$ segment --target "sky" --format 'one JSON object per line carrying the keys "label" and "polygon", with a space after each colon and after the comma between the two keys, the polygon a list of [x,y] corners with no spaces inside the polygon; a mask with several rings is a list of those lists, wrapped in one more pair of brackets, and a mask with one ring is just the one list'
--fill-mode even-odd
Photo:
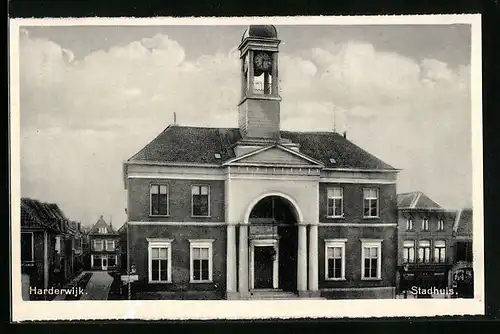
{"label": "sky", "polygon": [[[178,125],[237,127],[237,104],[240,92],[239,54],[237,48],[246,26],[29,26],[20,29],[20,53],[21,196],[58,204],[69,219],[92,225],[102,216],[117,228],[125,222],[126,195],[123,179],[123,163],[172,123],[175,111]],[[276,26],[280,40],[281,126],[284,130],[347,132],[347,138],[399,170],[397,192],[422,191],[444,207],[453,209],[472,205],[471,123],[470,80],[471,37],[469,25]]]}

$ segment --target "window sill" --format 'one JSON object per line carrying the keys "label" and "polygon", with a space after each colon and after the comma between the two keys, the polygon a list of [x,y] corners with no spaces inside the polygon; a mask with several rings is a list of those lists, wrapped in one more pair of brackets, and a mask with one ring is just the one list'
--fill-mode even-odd
{"label": "window sill", "polygon": [[198,281],[192,280],[191,279],[189,283],[192,284],[200,284],[200,283],[202,284],[213,283],[213,280],[200,280]]}
{"label": "window sill", "polygon": [[148,283],[151,284],[170,284],[173,282],[171,281],[153,281],[149,280]]}
{"label": "window sill", "polygon": [[328,216],[328,215],[324,218],[331,219],[344,219],[345,217],[344,215],[338,216]]}
{"label": "window sill", "polygon": [[361,280],[364,281],[380,281],[383,279],[381,278],[366,278],[362,277]]}
{"label": "window sill", "polygon": [[191,218],[211,218],[211,215],[205,215],[207,216],[201,215],[191,215]]}
{"label": "window sill", "polygon": [[325,281],[329,281],[327,282],[334,281],[346,281],[346,279],[344,278],[325,278]]}
{"label": "window sill", "polygon": [[380,219],[380,216],[363,216],[363,219]]}
{"label": "window sill", "polygon": [[171,216],[169,215],[158,215],[150,214],[149,217],[152,218],[168,218]]}

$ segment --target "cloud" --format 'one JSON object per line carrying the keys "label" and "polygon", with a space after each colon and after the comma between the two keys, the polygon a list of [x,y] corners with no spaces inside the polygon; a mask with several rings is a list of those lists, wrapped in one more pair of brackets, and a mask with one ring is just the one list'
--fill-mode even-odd
{"label": "cloud", "polygon": [[[122,161],[130,157],[173,121],[174,111],[180,124],[228,127],[237,127],[237,103],[240,97],[239,56],[236,49],[188,60],[181,44],[165,35],[157,35],[105,50],[97,50],[77,60],[72,52],[49,40],[34,38],[23,32],[20,45],[22,156],[23,195],[49,199],[63,204],[71,216],[89,223],[101,214],[113,213],[114,217],[124,219],[125,196],[121,179]],[[280,76],[282,127],[286,129],[330,131],[335,123],[338,132],[348,130],[348,138],[397,167],[404,168],[400,177],[400,191],[418,188],[454,206],[470,196],[470,142],[464,134],[470,132],[470,67],[450,68],[446,63],[428,58],[419,63],[404,55],[375,49],[371,44],[352,41],[344,44],[327,44],[294,53],[280,55]],[[459,184],[463,186],[457,194],[448,194]]]}

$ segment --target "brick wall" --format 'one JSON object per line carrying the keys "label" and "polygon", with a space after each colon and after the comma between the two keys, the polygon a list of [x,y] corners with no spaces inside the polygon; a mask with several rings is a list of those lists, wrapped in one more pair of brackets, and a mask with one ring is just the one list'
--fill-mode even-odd
{"label": "brick wall", "polygon": [[[204,290],[225,291],[226,271],[226,230],[225,226],[206,227],[194,226],[136,225],[130,225],[130,255],[131,265],[136,265],[137,273],[139,276],[139,280],[138,284],[142,285],[144,290],[156,291],[165,291]],[[147,238],[162,238],[173,239],[171,252],[172,262],[172,283],[164,284],[148,284],[148,243]],[[189,239],[214,239],[212,246],[213,248],[213,283],[189,283],[190,279],[190,246]]]}
{"label": "brick wall", "polygon": [[[202,180],[167,180],[145,179],[130,179],[128,186],[128,217],[129,221],[173,221],[177,222],[192,221],[220,222],[224,221],[225,216],[224,209],[224,181]],[[169,188],[169,211],[170,215],[167,217],[155,217],[150,215],[150,184],[166,184]],[[199,185],[201,184],[210,186],[210,217],[192,217],[191,189],[192,185]]]}

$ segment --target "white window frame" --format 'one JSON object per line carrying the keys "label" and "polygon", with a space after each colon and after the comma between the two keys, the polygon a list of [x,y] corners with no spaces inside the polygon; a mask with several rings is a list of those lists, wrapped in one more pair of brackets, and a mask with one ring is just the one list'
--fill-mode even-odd
{"label": "white window frame", "polygon": [[[119,266],[118,265],[118,256],[116,255],[107,255],[107,262],[108,266],[113,267]],[[109,265],[109,260],[110,258],[114,258],[115,262],[115,264],[113,266]]]}
{"label": "white window frame", "polygon": [[[191,187],[191,216],[194,217],[211,217],[211,189],[210,185],[206,184],[192,184]],[[194,213],[194,209],[193,188],[195,187],[199,187],[200,193],[201,195],[201,188],[203,187],[207,187],[207,192],[208,200],[207,198],[208,204],[208,210],[207,215],[195,215]]]}
{"label": "white window frame", "polygon": [[[189,257],[190,265],[190,283],[209,283],[213,282],[213,245],[214,239],[189,239],[190,247],[190,259]],[[208,248],[209,255],[208,256],[208,276],[209,274],[208,280],[195,280],[194,277],[193,256],[193,252],[194,248]]]}
{"label": "white window frame", "polygon": [[408,218],[406,221],[406,231],[413,231],[414,229],[414,222],[412,218]]}
{"label": "white window frame", "polygon": [[[96,251],[102,251],[106,248],[103,247],[105,247],[104,243],[102,239],[94,239],[93,242],[93,250]],[[99,242],[101,246],[100,249],[99,248],[98,250],[96,246],[97,242]]]}
{"label": "white window frame", "polygon": [[[406,263],[415,263],[416,261],[417,256],[416,255],[416,244],[415,240],[412,240],[408,239],[403,241],[403,262]],[[410,258],[408,253],[408,256],[407,257],[407,249],[413,249],[413,262]],[[406,243],[410,243],[411,241],[412,245],[413,246],[408,246],[404,244]]]}
{"label": "white window frame", "polygon": [[105,228],[99,228],[98,231],[100,234],[107,234],[107,228],[103,227]]}
{"label": "white window frame", "polygon": [[[172,239],[165,239],[147,238],[148,244],[148,283],[153,284],[157,284],[172,283],[172,260],[171,262],[172,256],[171,257],[172,249]],[[152,248],[167,248],[167,280],[162,281],[160,280],[152,280]]]}
{"label": "white window frame", "polygon": [[[434,243],[434,253],[433,255],[435,264],[436,263],[446,263],[446,252],[447,254],[446,246],[446,242],[447,241],[439,239],[441,240],[435,240]],[[438,261],[438,258],[436,258],[436,250],[438,249],[437,245],[440,241],[441,242],[445,245],[441,247],[438,248],[443,249],[444,249],[444,252],[442,261]]]}
{"label": "white window frame", "polygon": [[[367,188],[363,188],[363,218],[379,218],[380,214],[380,195],[379,188],[373,187],[365,187]],[[373,215],[366,216],[365,213],[365,200],[373,200],[376,199],[377,207],[376,211],[377,209],[376,215],[372,216]],[[375,190],[376,192],[376,198],[369,197],[365,197],[365,190]]]}
{"label": "white window frame", "polygon": [[[116,247],[115,242],[115,240],[105,240],[105,245],[106,251],[114,251],[116,250],[115,245]],[[108,242],[112,242],[113,245],[111,249],[108,248]]]}
{"label": "white window frame", "polygon": [[[432,255],[431,251],[432,249],[431,241],[427,239],[423,239],[418,241],[418,262],[421,263],[431,263],[432,261],[431,257]],[[420,250],[422,248],[427,248],[429,249],[429,253],[427,258],[425,260],[427,261],[423,261]],[[422,243],[428,243],[428,247],[425,245]],[[425,256],[425,252],[424,250],[424,254]]]}
{"label": "white window frame", "polygon": [[422,225],[421,227],[422,231],[429,231],[429,220],[428,218],[424,218],[423,220],[422,218]]}
{"label": "white window frame", "polygon": [[437,228],[438,231],[444,231],[444,221],[443,219],[439,219],[437,222],[438,227]]}
{"label": "white window frame", "polygon": [[[348,239],[326,239],[325,242],[325,280],[330,281],[341,281],[345,280],[345,264],[346,260],[345,255],[345,247],[347,240]],[[328,274],[329,269],[328,264],[328,248],[334,248],[332,247],[341,248],[341,277],[339,278],[333,277],[329,277]]]}
{"label": "white window frame", "polygon": [[[170,215],[170,186],[169,184],[161,183],[150,183],[149,186],[149,212],[150,216],[157,217],[169,217]],[[152,199],[153,192],[152,194],[152,187],[155,186],[162,187],[162,186],[166,187],[166,197],[167,195],[166,206],[167,204],[166,214],[154,214],[152,208],[153,204]],[[160,188],[158,190],[160,193]]]}
{"label": "white window frame", "polygon": [[[345,190],[341,187],[329,187],[327,190],[327,217],[330,218],[340,218],[344,217],[344,210],[343,212],[344,204],[344,194],[343,190]],[[341,203],[340,210],[340,214],[335,213],[335,200],[339,200],[340,198]],[[329,215],[329,210],[330,206],[329,205],[329,199],[333,199],[334,203],[333,208],[333,215]],[[341,192],[341,196],[336,196],[334,195],[330,196],[330,191],[333,192],[336,190],[340,190]]]}
{"label": "white window frame", "polygon": [[[381,280],[381,274],[382,252],[382,239],[361,239],[361,280]],[[377,277],[365,277],[365,247],[373,248],[377,248],[377,255],[378,253],[377,262]]]}
{"label": "white window frame", "polygon": [[31,260],[25,260],[21,262],[25,263],[29,263],[34,262],[34,233],[32,232],[21,232],[21,236],[23,234],[31,234]]}

